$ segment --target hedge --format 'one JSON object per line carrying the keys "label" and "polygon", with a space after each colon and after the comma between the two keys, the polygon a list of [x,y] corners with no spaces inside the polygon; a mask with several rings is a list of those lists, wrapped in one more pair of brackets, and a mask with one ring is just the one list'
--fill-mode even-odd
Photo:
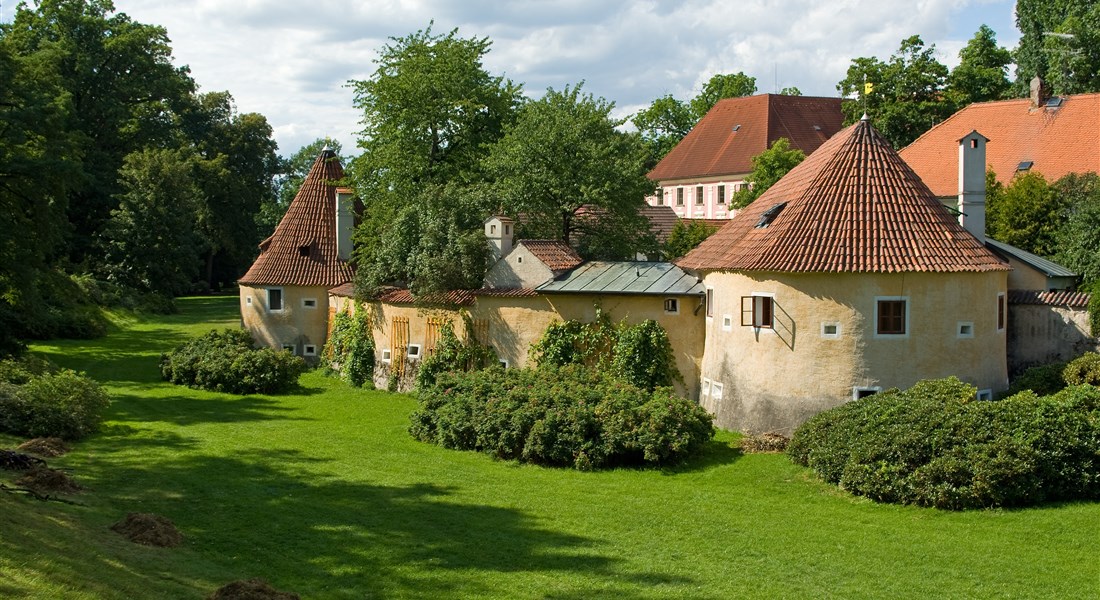
{"label": "hedge", "polygon": [[285,351],[277,351],[267,348],[255,350],[250,333],[243,330],[226,329],[222,331],[213,330],[202,336],[178,347],[172,353],[161,356],[161,371],[164,379],[176,384],[215,391],[238,394],[259,393],[279,393],[293,388],[306,368],[304,360]]}

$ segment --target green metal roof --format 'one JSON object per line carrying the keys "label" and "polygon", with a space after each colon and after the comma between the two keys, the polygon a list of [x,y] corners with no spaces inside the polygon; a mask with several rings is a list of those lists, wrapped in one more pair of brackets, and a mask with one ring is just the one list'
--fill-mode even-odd
{"label": "green metal roof", "polygon": [[584,263],[571,271],[536,288],[540,293],[582,293],[660,295],[704,295],[704,287],[697,277],[690,275],[672,263],[632,261],[615,262],[605,261],[593,261]]}
{"label": "green metal roof", "polygon": [[994,240],[986,237],[986,245],[996,251],[1026,264],[1050,277],[1075,277],[1078,275],[1064,266],[1054,262],[1005,243]]}

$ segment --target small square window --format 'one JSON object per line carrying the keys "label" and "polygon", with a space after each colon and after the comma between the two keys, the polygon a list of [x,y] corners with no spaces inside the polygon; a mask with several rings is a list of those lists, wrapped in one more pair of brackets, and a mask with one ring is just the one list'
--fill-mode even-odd
{"label": "small square window", "polygon": [[500,365],[502,369],[508,369],[509,365],[509,361],[502,359],[499,360],[499,365]]}
{"label": "small square window", "polygon": [[853,387],[852,398],[853,400],[857,400],[863,398],[876,394],[882,391],[881,386],[876,386],[860,387]]}
{"label": "small square window", "polygon": [[711,387],[712,383],[710,379],[706,378],[703,378],[702,381],[701,398],[709,398],[711,391]]}
{"label": "small square window", "polygon": [[989,401],[993,400],[993,394],[991,389],[981,389],[976,392],[976,399],[979,401]]}
{"label": "small square window", "polygon": [[303,356],[316,356],[317,354],[316,345],[305,345],[303,349]]}
{"label": "small square window", "polygon": [[714,402],[718,402],[722,400],[723,394],[723,384],[717,382],[713,382],[711,388],[711,392],[710,397]]}
{"label": "small square window", "polygon": [[282,350],[289,352],[292,354],[296,354],[295,349],[296,351],[296,347],[293,345],[284,345],[286,344],[282,345]]}
{"label": "small square window", "polygon": [[418,344],[410,344],[407,348],[407,356],[414,359],[420,357],[421,350],[421,346]]}
{"label": "small square window", "polygon": [[961,321],[957,323],[957,338],[974,338],[974,326],[973,322],[963,322]]}
{"label": "small square window", "polygon": [[250,296],[248,297],[246,297],[246,305],[252,306],[252,297]]}
{"label": "small square window", "polygon": [[679,300],[676,298],[666,298],[664,301],[664,312],[667,314],[679,314]]}
{"label": "small square window", "polygon": [[308,245],[304,245],[299,247],[299,255],[302,257],[308,257],[310,254],[310,248]]}
{"label": "small square window", "polygon": [[725,331],[731,331],[732,327],[732,315],[723,315],[722,324],[722,329]]}
{"label": "small square window", "polygon": [[821,337],[827,339],[839,339],[841,328],[839,323],[835,322],[823,322],[821,325]]}
{"label": "small square window", "polygon": [[306,298],[308,299],[303,299],[302,304],[304,308],[317,308],[317,300],[313,298]]}
{"label": "small square window", "polygon": [[382,350],[381,359],[382,363],[387,363],[391,362],[391,349],[387,348]]}

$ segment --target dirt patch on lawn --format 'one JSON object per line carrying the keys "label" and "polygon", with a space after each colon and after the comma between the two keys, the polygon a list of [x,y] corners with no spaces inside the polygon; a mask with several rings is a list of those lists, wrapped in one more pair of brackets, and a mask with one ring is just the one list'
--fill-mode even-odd
{"label": "dirt patch on lawn", "polygon": [[128,513],[125,519],[112,525],[111,529],[119,533],[131,541],[139,544],[160,547],[176,547],[182,542],[182,535],[171,521],[164,517],[149,513]]}
{"label": "dirt patch on lawn", "polygon": [[740,443],[742,451],[746,453],[779,453],[785,451],[790,441],[787,437],[777,433],[764,433],[743,437]]}
{"label": "dirt patch on lawn", "polygon": [[239,580],[226,584],[208,596],[206,600],[300,600],[300,596],[295,593],[278,591],[262,579],[255,578],[247,580]]}
{"label": "dirt patch on lawn", "polygon": [[42,457],[51,458],[58,457],[63,455],[70,451],[70,447],[61,438],[53,437],[35,438],[27,441],[17,447],[18,450]]}
{"label": "dirt patch on lawn", "polygon": [[84,489],[62,471],[41,466],[37,466],[29,471],[14,483],[19,486],[30,489],[41,494],[53,492],[58,493],[77,493]]}

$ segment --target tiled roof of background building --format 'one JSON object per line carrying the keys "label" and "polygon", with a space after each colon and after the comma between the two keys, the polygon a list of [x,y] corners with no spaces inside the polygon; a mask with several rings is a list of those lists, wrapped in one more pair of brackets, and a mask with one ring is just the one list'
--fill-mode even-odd
{"label": "tiled roof of background building", "polygon": [[1061,306],[1075,308],[1087,308],[1091,298],[1090,294],[1082,292],[1061,291],[1047,292],[1031,290],[1008,290],[1008,304]]}
{"label": "tiled roof of background building", "polygon": [[958,140],[975,130],[990,140],[986,148],[988,168],[994,171],[1002,184],[1010,181],[1022,163],[1031,162],[1030,170],[1036,171],[1052,182],[1069,173],[1100,172],[1100,94],[1083,94],[1064,97],[1056,108],[1049,104],[1033,109],[1030,98],[970,104],[927,132],[899,153],[937,196],[954,196],[958,194]]}
{"label": "tiled roof of background building", "polygon": [[338,258],[336,227],[336,182],[343,178],[343,170],[334,152],[326,149],[317,158],[284,216],[271,236],[260,244],[260,255],[238,283],[251,286],[262,285],[336,286],[352,280],[353,274],[350,264]]}
{"label": "tiled roof of background building", "polygon": [[527,248],[535,257],[546,265],[550,270],[555,272],[568,270],[574,268],[584,261],[566,242],[559,240],[521,240],[517,243]]}
{"label": "tiled roof of background building", "polygon": [[836,135],[677,264],[690,269],[801,272],[929,272],[1009,270],[1008,264],[987,249],[958,223],[868,121],[861,121]]}
{"label": "tiled roof of background building", "polygon": [[664,157],[648,175],[651,180],[658,181],[721,175],[744,174],[752,170],[751,158],[764,151],[778,138],[788,138],[792,148],[800,149],[808,155],[814,151],[826,140],[842,128],[841,98],[831,98],[764,94],[754,96],[724,99],[718,102],[668,155]]}

